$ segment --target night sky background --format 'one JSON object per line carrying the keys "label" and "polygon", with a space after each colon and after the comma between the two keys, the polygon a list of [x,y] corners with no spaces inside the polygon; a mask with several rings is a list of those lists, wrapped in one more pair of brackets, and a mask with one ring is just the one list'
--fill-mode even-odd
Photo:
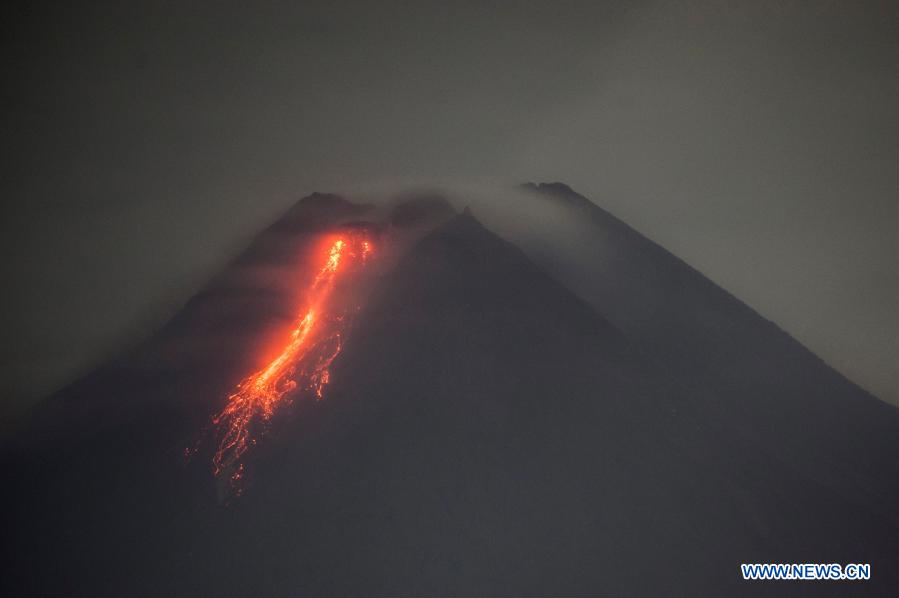
{"label": "night sky background", "polygon": [[779,325],[851,379],[890,403],[899,404],[899,10],[895,2],[762,1],[752,2],[333,2],[146,2],[14,3],[3,10],[3,289],[0,389],[4,412],[23,407],[154,329],[258,230],[307,193],[426,181],[516,184],[527,181],[564,181],[694,266]]}

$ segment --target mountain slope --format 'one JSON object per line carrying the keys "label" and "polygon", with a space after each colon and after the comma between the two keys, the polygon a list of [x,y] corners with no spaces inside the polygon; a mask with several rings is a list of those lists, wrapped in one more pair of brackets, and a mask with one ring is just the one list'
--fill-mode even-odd
{"label": "mountain slope", "polygon": [[791,337],[672,254],[560,182],[525,186],[528,190],[577,214],[592,232],[599,255],[588,277],[571,281],[590,302],[683,387],[690,388],[709,423],[744,438],[750,447],[781,461],[796,472],[866,504],[870,508],[899,523],[899,460],[899,409],[882,402],[844,378]]}

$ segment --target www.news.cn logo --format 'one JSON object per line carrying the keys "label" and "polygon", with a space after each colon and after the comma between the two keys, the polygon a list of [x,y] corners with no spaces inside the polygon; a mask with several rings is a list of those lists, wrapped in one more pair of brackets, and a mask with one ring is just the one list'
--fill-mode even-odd
{"label": "www.news.cn logo", "polygon": [[744,580],[869,580],[871,572],[870,564],[816,564],[812,563],[798,564],[782,564],[768,563],[766,564],[741,564],[741,570]]}

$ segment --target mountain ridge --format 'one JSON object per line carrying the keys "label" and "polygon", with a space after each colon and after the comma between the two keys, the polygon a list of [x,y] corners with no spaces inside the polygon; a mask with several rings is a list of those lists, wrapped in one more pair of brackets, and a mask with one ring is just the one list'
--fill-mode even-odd
{"label": "mountain ridge", "polygon": [[782,329],[673,254],[562,183],[525,186],[537,196],[568,205],[589,214],[588,227],[594,227],[605,238],[601,246],[610,256],[606,266],[592,271],[590,284],[581,285],[579,294],[624,332],[639,348],[681,384],[703,398],[696,408],[717,420],[716,424],[746,436],[762,450],[770,446],[790,447],[784,456],[795,469],[811,472],[819,483],[869,488],[868,506],[899,524],[899,515],[892,506],[899,500],[899,484],[884,480],[899,480],[899,466],[888,457],[899,452],[899,441],[893,432],[899,428],[899,410],[847,379]]}

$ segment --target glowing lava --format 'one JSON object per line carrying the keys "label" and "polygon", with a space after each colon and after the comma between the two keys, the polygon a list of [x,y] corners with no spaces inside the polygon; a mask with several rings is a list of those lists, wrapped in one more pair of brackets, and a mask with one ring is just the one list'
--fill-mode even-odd
{"label": "glowing lava", "polygon": [[344,337],[354,306],[335,300],[334,291],[338,282],[364,267],[372,253],[372,245],[364,232],[353,231],[336,237],[330,242],[322,265],[306,292],[306,302],[283,349],[267,366],[245,378],[229,397],[227,406],[211,420],[218,432],[219,442],[213,458],[214,474],[228,474],[233,490],[239,495],[244,472],[242,457],[249,448],[257,443],[258,428],[270,420],[278,407],[288,402],[293,391],[307,391],[319,399],[330,379],[330,366],[341,350]]}

